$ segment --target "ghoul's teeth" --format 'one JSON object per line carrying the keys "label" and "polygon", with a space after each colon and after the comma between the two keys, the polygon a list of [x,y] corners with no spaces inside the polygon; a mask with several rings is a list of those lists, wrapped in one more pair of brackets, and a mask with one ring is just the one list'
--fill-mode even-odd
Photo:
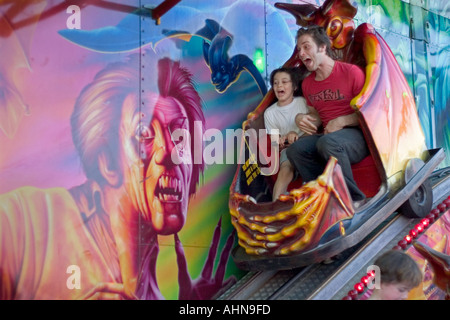
{"label": "ghoul's teeth", "polygon": [[178,178],[169,176],[163,176],[159,178],[158,184],[159,188],[164,189],[172,189],[176,192],[181,192],[181,182]]}
{"label": "ghoul's teeth", "polygon": [[154,190],[160,201],[180,201],[182,198],[182,188],[181,181],[177,177],[165,175],[160,177],[158,181],[157,190]]}

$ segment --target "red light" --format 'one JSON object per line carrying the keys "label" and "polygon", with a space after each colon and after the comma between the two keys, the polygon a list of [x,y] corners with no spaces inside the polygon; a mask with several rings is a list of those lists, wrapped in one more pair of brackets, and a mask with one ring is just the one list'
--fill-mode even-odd
{"label": "red light", "polygon": [[368,276],[371,277],[375,277],[375,273],[376,275],[375,270],[370,270],[372,271],[368,272]]}
{"label": "red light", "polygon": [[446,207],[447,207],[445,203],[442,203],[437,206],[437,207],[440,212],[442,212],[446,211]]}
{"label": "red light", "polygon": [[398,242],[398,246],[399,246],[403,249],[405,249],[408,243],[407,242],[405,239],[403,239]]}
{"label": "red light", "polygon": [[419,223],[420,224],[416,224],[415,226],[415,230],[419,233],[422,233],[424,231],[424,227],[423,225]]}
{"label": "red light", "polygon": [[434,222],[437,215],[436,215],[432,212],[430,213],[425,217],[429,220],[429,223],[433,223]]}
{"label": "red light", "polygon": [[411,231],[410,229],[409,235],[413,238],[417,237],[418,232],[414,229],[412,229]]}
{"label": "red light", "polygon": [[365,275],[367,276],[363,276],[361,279],[361,281],[366,287],[369,282],[369,276]]}
{"label": "red light", "polygon": [[352,291],[351,289],[348,293],[348,296],[352,298],[353,299],[355,299],[358,294],[358,291],[354,289]]}
{"label": "red light", "polygon": [[354,288],[358,293],[362,293],[364,291],[364,287],[365,287],[363,283],[358,283],[356,284],[355,284]]}
{"label": "red light", "polygon": [[406,235],[404,238],[404,239],[409,245],[411,243],[412,239],[413,238],[409,235]]}
{"label": "red light", "polygon": [[430,222],[428,218],[425,218],[421,220],[421,224],[422,224],[424,228],[428,227],[429,223]]}

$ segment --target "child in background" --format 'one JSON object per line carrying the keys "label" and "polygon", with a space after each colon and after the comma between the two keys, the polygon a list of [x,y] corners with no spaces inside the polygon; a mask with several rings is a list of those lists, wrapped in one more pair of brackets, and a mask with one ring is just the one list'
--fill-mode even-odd
{"label": "child in background", "polygon": [[272,72],[270,78],[270,83],[278,101],[265,110],[264,117],[264,121],[267,132],[272,135],[272,130],[277,129],[280,135],[271,141],[278,140],[281,151],[280,156],[280,167],[275,185],[273,191],[273,201],[275,201],[279,196],[287,191],[287,187],[294,177],[294,168],[286,156],[286,148],[304,134],[297,126],[295,122],[295,118],[298,113],[307,113],[308,109],[304,97],[296,96],[301,94],[301,81],[305,75],[305,71],[301,72],[298,68],[279,68]]}
{"label": "child in background", "polygon": [[375,260],[374,265],[380,267],[380,288],[375,288],[372,294],[368,300],[404,300],[407,298],[409,291],[418,286],[422,281],[422,274],[416,262],[407,254],[399,250],[390,250],[380,256]]}

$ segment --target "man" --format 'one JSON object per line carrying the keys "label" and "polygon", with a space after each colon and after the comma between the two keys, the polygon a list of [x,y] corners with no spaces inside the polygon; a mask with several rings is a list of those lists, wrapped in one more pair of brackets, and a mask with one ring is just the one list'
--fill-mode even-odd
{"label": "man", "polygon": [[[359,125],[358,116],[350,105],[350,101],[361,91],[365,80],[364,72],[357,66],[334,60],[331,56],[331,48],[330,41],[324,29],[318,26],[314,26],[307,29],[300,29],[297,34],[297,46],[299,57],[310,74],[302,83],[302,88],[310,113],[296,115],[297,126],[309,135],[294,143],[287,151],[288,158],[302,177],[303,181],[307,182],[316,179],[323,171],[326,163],[331,156],[335,157],[341,167],[351,196],[354,202],[355,209],[364,203],[366,197],[356,184],[353,178],[351,164],[359,162],[369,154],[368,148]],[[323,132],[318,131],[322,124]]]}

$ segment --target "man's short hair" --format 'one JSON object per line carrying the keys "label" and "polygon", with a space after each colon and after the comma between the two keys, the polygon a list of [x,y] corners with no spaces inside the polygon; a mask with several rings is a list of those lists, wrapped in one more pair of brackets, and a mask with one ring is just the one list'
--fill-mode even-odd
{"label": "man's short hair", "polygon": [[310,35],[318,47],[324,45],[325,45],[326,49],[326,54],[331,57],[333,58],[334,56],[333,52],[331,48],[331,42],[324,28],[316,25],[301,28],[297,31],[297,35],[296,40],[298,43],[298,39],[305,34]]}

